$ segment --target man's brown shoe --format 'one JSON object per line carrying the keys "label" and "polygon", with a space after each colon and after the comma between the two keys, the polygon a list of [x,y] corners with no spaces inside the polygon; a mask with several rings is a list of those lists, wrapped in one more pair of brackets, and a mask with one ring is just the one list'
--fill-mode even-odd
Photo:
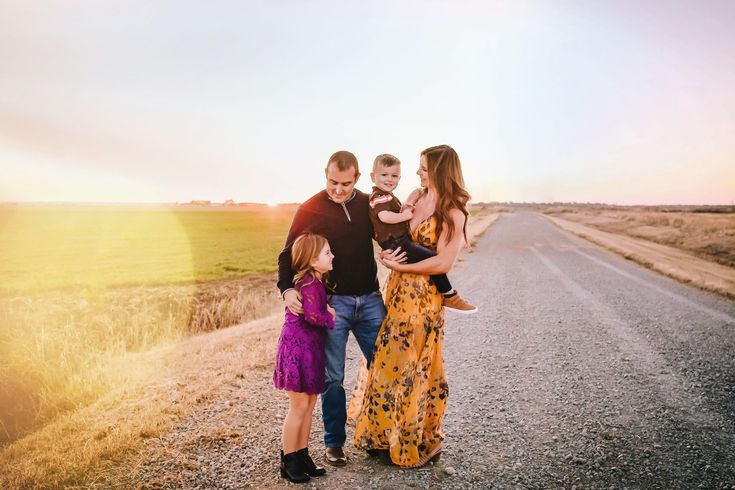
{"label": "man's brown shoe", "polygon": [[325,458],[327,462],[331,465],[336,466],[345,466],[347,463],[347,458],[342,448],[340,447],[336,447],[332,448],[325,448]]}
{"label": "man's brown shoe", "polygon": [[459,313],[464,314],[470,314],[474,313],[478,311],[477,307],[471,304],[462,298],[459,294],[460,293],[456,293],[449,297],[444,296],[443,301],[444,307],[449,308]]}

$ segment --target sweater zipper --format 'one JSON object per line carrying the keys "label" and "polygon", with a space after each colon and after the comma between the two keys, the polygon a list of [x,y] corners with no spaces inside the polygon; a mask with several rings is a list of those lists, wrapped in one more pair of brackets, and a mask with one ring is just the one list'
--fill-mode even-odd
{"label": "sweater zipper", "polygon": [[341,203],[341,205],[349,222],[351,222],[351,217],[349,213],[345,203]]}

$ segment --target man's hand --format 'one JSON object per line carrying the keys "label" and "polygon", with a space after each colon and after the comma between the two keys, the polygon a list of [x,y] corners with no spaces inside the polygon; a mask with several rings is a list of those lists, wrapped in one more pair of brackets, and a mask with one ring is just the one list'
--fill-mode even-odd
{"label": "man's hand", "polygon": [[336,320],[336,311],[332,306],[328,305],[327,306],[327,311],[332,315],[334,320]]}
{"label": "man's hand", "polygon": [[301,295],[296,289],[292,289],[285,292],[283,298],[286,306],[292,314],[297,315],[303,314],[303,307],[301,301]]}
{"label": "man's hand", "polygon": [[385,264],[385,260],[397,263],[407,263],[407,256],[406,252],[402,252],[401,247],[397,247],[395,250],[389,249],[381,251],[380,256],[380,260]]}

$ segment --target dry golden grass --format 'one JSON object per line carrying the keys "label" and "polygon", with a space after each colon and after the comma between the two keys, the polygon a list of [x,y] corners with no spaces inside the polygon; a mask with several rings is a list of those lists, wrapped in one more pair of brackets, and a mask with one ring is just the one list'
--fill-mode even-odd
{"label": "dry golden grass", "polygon": [[128,354],[177,341],[185,336],[232,325],[263,315],[275,306],[274,258],[280,250],[294,212],[294,206],[253,206],[220,208],[179,206],[104,206],[0,205],[0,325],[0,446],[70,410],[79,409],[127,380],[126,368],[117,362]]}
{"label": "dry golden grass", "polygon": [[655,211],[645,208],[598,209],[577,207],[575,208],[553,208],[545,210],[548,214],[596,228],[603,231],[626,235],[681,249],[730,267],[735,267],[735,213],[717,213],[682,211]]}
{"label": "dry golden grass", "polygon": [[[59,417],[42,429],[10,445],[0,452],[0,488],[49,488],[91,486],[124,460],[127,468],[135,464],[145,439],[161,436],[185,416],[205,404],[226,384],[245,383],[272,363],[274,348],[282,315],[276,314],[241,326],[191,337],[180,342],[118,357],[119,366],[128,366],[129,375],[125,382],[86,407]],[[241,437],[236,433],[208,434],[207,437]],[[192,444],[207,442],[196,439]]]}
{"label": "dry golden grass", "polygon": [[70,410],[85,406],[113,388],[127,384],[130,376],[130,363],[120,361],[131,353],[144,351],[156,346],[170,344],[186,336],[238,324],[271,313],[278,303],[274,274],[243,279],[176,286],[125,288],[78,293],[52,292],[0,298],[0,318],[3,328],[0,338],[0,444],[9,442]]}

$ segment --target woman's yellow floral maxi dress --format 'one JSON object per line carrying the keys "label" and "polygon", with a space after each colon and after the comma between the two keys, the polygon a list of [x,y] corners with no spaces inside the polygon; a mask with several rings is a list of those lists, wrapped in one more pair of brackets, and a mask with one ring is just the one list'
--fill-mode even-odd
{"label": "woman's yellow floral maxi dress", "polygon": [[[387,313],[378,335],[373,360],[367,378],[361,411],[355,423],[355,446],[362,449],[389,449],[391,460],[402,467],[415,467],[425,465],[440,449],[443,436],[441,425],[447,402],[448,388],[443,361],[444,319],[442,298],[428,276],[393,271],[389,277],[386,292]],[[436,219],[430,218],[420,224],[412,234],[414,241],[422,245],[436,249]]]}

